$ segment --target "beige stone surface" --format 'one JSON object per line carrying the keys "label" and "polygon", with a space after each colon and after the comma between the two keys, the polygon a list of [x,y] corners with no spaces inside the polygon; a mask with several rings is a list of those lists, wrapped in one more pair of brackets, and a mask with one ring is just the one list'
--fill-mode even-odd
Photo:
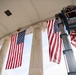
{"label": "beige stone surface", "polygon": [[41,29],[38,25],[38,27],[35,27],[33,33],[32,47],[30,59],[30,66],[29,71],[29,75],[43,75],[43,63],[42,50],[42,36],[41,31],[42,33],[42,27]]}
{"label": "beige stone surface", "polygon": [[11,38],[6,38],[4,41],[4,42],[0,51],[0,75],[2,75],[3,70],[5,66],[4,63],[5,65],[5,61],[7,54],[9,45],[10,39]]}

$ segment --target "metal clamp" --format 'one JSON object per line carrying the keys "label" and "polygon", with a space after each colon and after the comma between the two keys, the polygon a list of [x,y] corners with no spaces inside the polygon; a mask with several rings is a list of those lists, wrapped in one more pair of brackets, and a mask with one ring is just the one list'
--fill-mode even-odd
{"label": "metal clamp", "polygon": [[70,51],[72,51],[72,49],[67,49],[69,50],[63,50],[63,54],[65,54],[65,52]]}
{"label": "metal clamp", "polygon": [[63,34],[60,35],[61,39],[63,37],[61,36],[66,36],[64,35],[69,36],[65,33]]}

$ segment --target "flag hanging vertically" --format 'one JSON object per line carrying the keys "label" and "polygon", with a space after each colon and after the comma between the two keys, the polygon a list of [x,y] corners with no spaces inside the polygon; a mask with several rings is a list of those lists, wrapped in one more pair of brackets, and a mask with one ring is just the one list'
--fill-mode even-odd
{"label": "flag hanging vertically", "polygon": [[76,30],[72,30],[70,33],[71,40],[71,44],[75,47],[76,47]]}
{"label": "flag hanging vertically", "polygon": [[53,19],[48,21],[47,22],[47,28],[48,34],[49,48],[49,53],[50,61],[51,61],[55,62],[59,64],[61,59],[62,45],[62,39],[60,37],[60,32],[58,27],[58,23],[57,20]]}
{"label": "flag hanging vertically", "polygon": [[19,34],[14,34],[11,36],[11,40],[10,47],[7,60],[6,65],[6,69],[13,69],[18,67],[21,66],[22,62],[23,49],[24,45],[24,41],[25,33],[25,29],[24,31],[17,33]]}

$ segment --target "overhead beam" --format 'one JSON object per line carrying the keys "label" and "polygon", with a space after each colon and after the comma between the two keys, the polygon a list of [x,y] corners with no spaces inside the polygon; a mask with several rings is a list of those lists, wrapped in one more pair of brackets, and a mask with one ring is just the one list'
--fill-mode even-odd
{"label": "overhead beam", "polygon": [[[27,25],[24,27],[19,28],[16,30],[3,36],[0,38],[0,40],[6,38],[6,37],[11,35],[12,34],[17,33],[17,32],[29,29],[26,33],[27,36],[28,34],[32,33],[32,27],[39,24],[40,22],[42,26],[43,25],[46,29],[46,26],[42,24],[44,23],[42,22],[45,22],[50,19],[54,18],[54,16],[52,17],[48,17],[50,18],[44,19],[42,20],[29,25]],[[19,31],[17,30],[20,29]]]}

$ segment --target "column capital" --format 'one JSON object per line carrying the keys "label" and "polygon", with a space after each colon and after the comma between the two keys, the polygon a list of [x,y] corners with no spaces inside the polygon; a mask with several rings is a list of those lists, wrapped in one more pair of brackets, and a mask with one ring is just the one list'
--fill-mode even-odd
{"label": "column capital", "polygon": [[1,45],[5,42],[3,41],[10,40],[10,36],[7,36],[1,39],[0,40],[0,45]]}
{"label": "column capital", "polygon": [[38,28],[44,30],[45,28],[44,24],[42,23],[43,22],[39,23],[31,27],[34,29]]}
{"label": "column capital", "polygon": [[34,30],[36,28],[41,28],[42,30],[42,25],[43,24],[39,23],[38,24],[33,26]]}

